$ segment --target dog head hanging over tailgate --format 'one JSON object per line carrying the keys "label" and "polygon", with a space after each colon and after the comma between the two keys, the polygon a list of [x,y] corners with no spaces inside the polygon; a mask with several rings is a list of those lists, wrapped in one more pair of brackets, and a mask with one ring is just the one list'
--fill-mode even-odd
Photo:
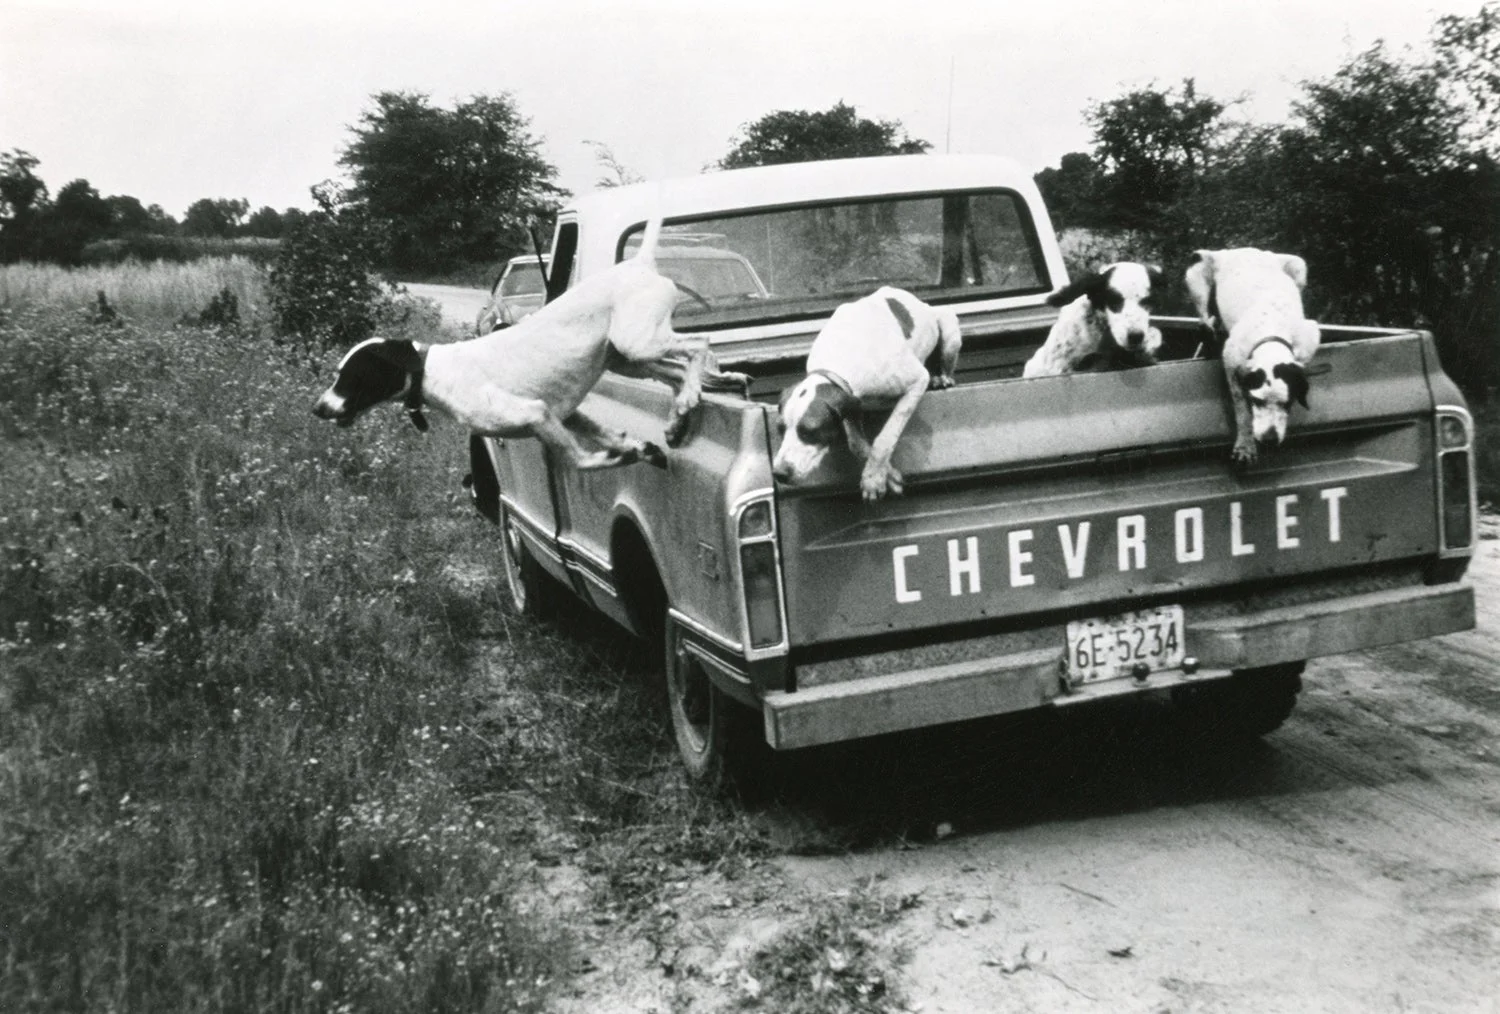
{"label": "dog head hanging over tailgate", "polygon": [[[844,443],[862,464],[860,486],[863,499],[872,500],[903,492],[903,478],[890,461],[897,442],[927,389],[952,387],[962,338],[957,314],[947,307],[933,307],[904,290],[884,286],[868,296],[839,306],[819,333],[809,351],[806,376],[783,394],[780,405],[781,441],[773,461],[773,473],[780,481],[799,482],[817,469],[833,446]],[[896,404],[873,442],[865,440],[860,411],[867,400]]]}
{"label": "dog head hanging over tailgate", "polygon": [[1285,440],[1292,404],[1308,407],[1309,365],[1320,343],[1319,325],[1305,318],[1301,296],[1308,272],[1302,257],[1247,248],[1218,251],[1200,250],[1185,275],[1185,283],[1203,322],[1217,333],[1226,332],[1222,358],[1236,415],[1237,435],[1232,459],[1243,465],[1255,461],[1261,444],[1276,446]]}

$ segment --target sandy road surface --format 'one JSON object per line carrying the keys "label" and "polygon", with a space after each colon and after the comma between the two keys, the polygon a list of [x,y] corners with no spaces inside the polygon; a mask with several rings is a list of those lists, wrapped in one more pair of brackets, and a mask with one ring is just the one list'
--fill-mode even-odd
{"label": "sandy road surface", "polygon": [[[1298,708],[1286,725],[1261,743],[1229,750],[1198,730],[1184,730],[1151,702],[1048,722],[1032,716],[882,739],[812,756],[795,764],[788,798],[764,815],[772,836],[838,855],[782,859],[783,897],[816,898],[873,879],[890,892],[919,892],[923,902],[897,927],[912,951],[900,977],[904,994],[924,1012],[1390,1012],[1500,1010],[1500,527],[1491,517],[1470,575],[1478,598],[1478,629],[1464,634],[1312,662]],[[660,971],[640,966],[633,986],[596,979],[591,1009],[664,1010]],[[457,324],[470,325],[485,293],[445,286],[408,286],[441,302]],[[726,951],[747,944],[746,936],[724,926],[713,934]]]}
{"label": "sandy road surface", "polygon": [[466,334],[471,334],[476,317],[487,301],[488,290],[445,285],[414,283],[402,283],[412,295],[434,300],[442,308],[444,319],[461,327]]}
{"label": "sandy road surface", "polygon": [[1285,727],[1254,746],[1226,751],[1142,707],[1046,734],[1026,729],[1010,746],[994,747],[1010,727],[998,723],[953,745],[915,739],[890,764],[893,776],[866,800],[827,804],[821,819],[881,819],[916,830],[951,823],[952,835],[925,837],[916,848],[881,846],[834,858],[785,859],[792,880],[830,890],[875,876],[891,891],[921,891],[924,902],[904,927],[914,951],[904,975],[906,995],[928,1012],[1031,1011],[1498,1011],[1500,998],[1500,541],[1485,540],[1470,574],[1478,595],[1479,628],[1472,632],[1311,663],[1298,709]]}

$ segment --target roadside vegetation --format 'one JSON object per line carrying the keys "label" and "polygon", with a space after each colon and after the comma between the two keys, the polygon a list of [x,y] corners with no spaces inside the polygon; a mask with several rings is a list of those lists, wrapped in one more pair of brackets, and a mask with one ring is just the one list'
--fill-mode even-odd
{"label": "roadside vegetation", "polygon": [[[588,903],[607,920],[644,919],[693,876],[739,877],[769,848],[742,814],[689,788],[676,766],[648,656],[583,613],[548,627],[519,619],[501,604],[494,533],[470,507],[459,483],[467,466],[463,435],[441,426],[424,437],[391,411],[345,431],[314,420],[307,410],[341,348],[274,335],[265,277],[238,261],[58,274],[35,266],[0,267],[0,470],[0,791],[0,1010],[537,1010],[578,967],[570,929],[533,903],[539,871],[567,865],[586,876]],[[448,340],[422,303],[386,292],[374,315],[427,340]],[[238,324],[198,324],[223,289],[241,293]]]}

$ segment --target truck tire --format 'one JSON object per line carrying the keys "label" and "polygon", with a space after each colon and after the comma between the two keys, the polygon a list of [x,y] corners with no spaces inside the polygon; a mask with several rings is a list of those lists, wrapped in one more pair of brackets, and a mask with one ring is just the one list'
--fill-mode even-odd
{"label": "truck tire", "polygon": [[1198,685],[1179,686],[1173,689],[1172,701],[1179,714],[1193,727],[1239,739],[1251,739],[1266,735],[1280,727],[1291,714],[1302,685],[1301,677],[1306,665],[1305,661],[1237,671],[1229,677]]}
{"label": "truck tire", "polygon": [[663,666],[666,678],[667,704],[679,755],[691,780],[712,792],[721,793],[732,789],[745,796],[758,795],[767,782],[772,753],[764,740],[759,716],[753,710],[730,697],[713,684],[702,663],[685,648],[681,630],[669,617],[665,623]]}
{"label": "truck tire", "polygon": [[535,619],[546,619],[557,615],[565,600],[566,590],[543,569],[522,540],[515,520],[502,503],[499,508],[499,525],[501,530],[505,577],[511,605],[518,614]]}

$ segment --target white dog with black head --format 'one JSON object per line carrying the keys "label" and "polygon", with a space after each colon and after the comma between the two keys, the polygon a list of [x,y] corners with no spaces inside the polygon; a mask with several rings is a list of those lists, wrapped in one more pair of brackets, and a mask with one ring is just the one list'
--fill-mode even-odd
{"label": "white dog with black head", "polygon": [[[904,290],[884,286],[864,298],[839,306],[815,339],[806,361],[807,376],[783,393],[780,405],[781,442],[773,460],[773,474],[782,481],[801,482],[821,464],[830,449],[842,441],[863,463],[860,486],[863,499],[874,500],[903,492],[903,478],[890,462],[896,445],[927,389],[951,387],[962,341],[957,315],[949,309],[930,306]],[[872,444],[863,434],[861,411],[868,403],[896,399],[894,408]]]}
{"label": "white dog with black head", "polygon": [[1161,288],[1165,278],[1156,266],[1120,261],[1075,280],[1046,298],[1048,304],[1062,309],[1045,342],[1024,365],[1023,376],[1029,378],[1151,365],[1162,343],[1161,332],[1150,324],[1151,299]]}
{"label": "white dog with black head", "polygon": [[1185,275],[1186,286],[1203,323],[1217,334],[1228,332],[1221,352],[1236,419],[1236,440],[1231,457],[1240,466],[1255,462],[1262,444],[1279,445],[1285,438],[1292,403],[1307,407],[1308,367],[1321,342],[1318,324],[1305,318],[1301,295],[1307,279],[1307,266],[1301,257],[1249,248],[1199,251]]}
{"label": "white dog with black head", "polygon": [[401,398],[418,429],[426,429],[423,406],[431,405],[481,435],[504,437],[534,436],[556,450],[577,469],[595,469],[645,460],[661,462],[665,456],[657,445],[603,428],[577,409],[607,369],[666,380],[677,388],[664,431],[668,445],[681,440],[690,414],[698,406],[707,371],[713,382],[745,378],[714,372],[706,338],[676,334],[670,321],[681,290],[656,269],[654,255],[662,228],[659,218],[648,223],[638,255],[584,280],[514,326],[465,341],[427,346],[409,341],[374,338],[355,346],[340,363],[335,381],[317,400],[313,413],[346,427],[374,405]]}

